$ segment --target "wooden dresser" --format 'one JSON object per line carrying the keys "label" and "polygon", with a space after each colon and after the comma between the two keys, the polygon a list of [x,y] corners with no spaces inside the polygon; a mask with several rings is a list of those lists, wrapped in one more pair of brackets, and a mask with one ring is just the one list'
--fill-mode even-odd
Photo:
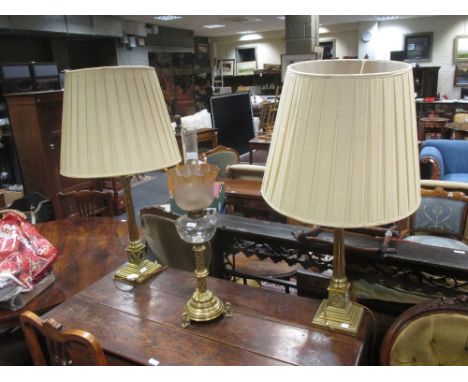
{"label": "wooden dresser", "polygon": [[59,173],[60,159],[61,129],[63,91],[53,91],[18,93],[5,95],[8,107],[13,136],[18,154],[22,174],[25,193],[38,192],[46,196],[51,200],[56,218],[63,218],[63,212],[56,194],[61,191],[65,192],[82,189],[95,189],[95,180],[63,178]]}

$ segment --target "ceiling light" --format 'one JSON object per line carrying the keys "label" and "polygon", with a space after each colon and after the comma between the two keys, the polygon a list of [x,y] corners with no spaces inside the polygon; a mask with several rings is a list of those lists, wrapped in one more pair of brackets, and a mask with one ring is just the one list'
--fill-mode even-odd
{"label": "ceiling light", "polygon": [[169,21],[183,18],[181,16],[165,15],[162,16],[156,16],[153,18],[158,20],[165,21]]}
{"label": "ceiling light", "polygon": [[253,40],[262,39],[262,35],[255,33],[253,34],[246,34],[240,37],[239,40],[240,41],[248,41]]}
{"label": "ceiling light", "polygon": [[285,17],[287,16],[277,16],[276,18],[280,20],[285,20]]}
{"label": "ceiling light", "polygon": [[218,24],[208,24],[210,25],[205,25],[202,27],[210,29],[222,28],[226,27],[226,25]]}
{"label": "ceiling light", "polygon": [[262,20],[260,18],[251,16],[246,16],[246,21],[257,22],[261,22]]}
{"label": "ceiling light", "polygon": [[397,19],[400,17],[398,16],[376,16],[377,18],[377,20],[381,21],[385,21]]}
{"label": "ceiling light", "polygon": [[239,31],[235,33],[239,34],[251,34],[257,32],[255,31]]}

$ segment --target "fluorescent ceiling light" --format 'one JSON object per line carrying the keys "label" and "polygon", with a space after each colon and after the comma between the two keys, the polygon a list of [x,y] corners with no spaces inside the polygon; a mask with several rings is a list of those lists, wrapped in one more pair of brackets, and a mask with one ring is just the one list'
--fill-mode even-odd
{"label": "fluorescent ceiling light", "polygon": [[281,20],[285,20],[285,16],[277,16],[277,19]]}
{"label": "fluorescent ceiling light", "polygon": [[158,20],[165,21],[169,21],[183,18],[181,16],[165,15],[162,16],[156,16],[153,18]]}
{"label": "fluorescent ceiling light", "polygon": [[328,28],[320,26],[319,29],[319,34],[323,34],[328,33],[331,31]]}
{"label": "fluorescent ceiling light", "polygon": [[247,41],[260,39],[263,37],[259,34],[255,33],[253,34],[248,34],[244,35],[239,38],[239,41]]}
{"label": "fluorescent ceiling light", "polygon": [[255,31],[239,31],[235,33],[239,34],[251,34],[257,32]]}
{"label": "fluorescent ceiling light", "polygon": [[210,25],[205,25],[202,27],[210,29],[222,28],[226,27],[226,25],[218,24],[208,24]]}
{"label": "fluorescent ceiling light", "polygon": [[248,21],[255,22],[260,22],[263,21],[259,18],[251,16],[246,16],[246,20]]}
{"label": "fluorescent ceiling light", "polygon": [[398,16],[376,16],[377,18],[377,20],[382,21],[392,20],[397,19],[400,17]]}

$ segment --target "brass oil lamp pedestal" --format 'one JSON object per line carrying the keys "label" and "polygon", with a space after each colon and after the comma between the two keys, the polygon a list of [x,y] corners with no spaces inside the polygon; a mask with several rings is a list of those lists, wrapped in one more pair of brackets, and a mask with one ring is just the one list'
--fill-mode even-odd
{"label": "brass oil lamp pedestal", "polygon": [[197,281],[197,287],[185,307],[182,317],[182,327],[188,328],[192,321],[204,322],[213,320],[223,315],[231,318],[231,307],[228,302],[224,302],[207,289],[207,277],[209,273],[205,263],[206,243],[213,238],[216,230],[216,215],[214,209],[207,209],[211,204],[214,198],[213,194],[214,182],[219,171],[217,167],[209,164],[188,164],[168,170],[168,187],[178,206],[188,213],[177,218],[176,227],[179,236],[186,242],[192,244],[195,258],[195,269],[194,273]]}
{"label": "brass oil lamp pedestal", "polygon": [[210,321],[217,318],[223,314],[228,317],[232,317],[230,303],[224,303],[207,288],[206,279],[209,273],[205,265],[204,258],[204,254],[207,247],[203,244],[198,244],[193,246],[196,265],[195,276],[197,280],[197,288],[190,299],[185,306],[185,310],[182,315],[182,327],[186,328],[190,326],[191,321]]}

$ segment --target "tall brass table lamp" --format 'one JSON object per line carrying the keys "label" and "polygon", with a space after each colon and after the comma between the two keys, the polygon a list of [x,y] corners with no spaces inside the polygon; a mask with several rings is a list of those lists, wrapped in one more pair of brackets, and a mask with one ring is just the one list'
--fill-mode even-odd
{"label": "tall brass table lamp", "polygon": [[116,272],[113,278],[124,279],[137,283],[145,280],[163,268],[161,265],[146,259],[145,245],[141,242],[135,219],[130,180],[133,175],[173,166],[181,161],[180,155],[163,96],[154,68],[134,66],[121,66],[117,67],[104,67],[70,71],[65,74],[62,129],[60,173],[64,176],[72,178],[96,178],[119,177],[123,185],[127,211],[130,243],[127,248],[128,262]]}
{"label": "tall brass table lamp", "polygon": [[313,320],[313,324],[356,335],[363,313],[362,307],[350,301],[349,294],[350,285],[346,278],[344,248],[344,228],[372,226],[394,222],[407,216],[416,210],[420,202],[420,195],[416,121],[412,69],[409,64],[390,61],[348,60],[302,62],[288,66],[262,186],[262,195],[272,208],[282,214],[300,221],[334,228],[334,246],[333,275],[328,290],[328,299],[323,301]]}

